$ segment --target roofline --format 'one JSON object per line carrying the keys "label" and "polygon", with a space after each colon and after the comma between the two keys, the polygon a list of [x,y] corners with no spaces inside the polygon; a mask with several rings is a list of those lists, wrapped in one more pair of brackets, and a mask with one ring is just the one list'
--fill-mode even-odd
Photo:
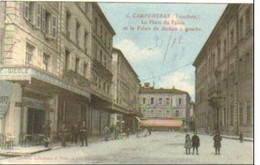
{"label": "roofline", "polygon": [[[162,89],[158,88],[148,89],[147,90],[148,90],[150,91],[148,92],[149,91],[143,91],[144,88],[145,90],[147,89],[146,88],[142,87],[140,89],[140,93],[139,91],[140,94],[144,93],[157,93],[157,90],[178,90],[175,92],[171,92],[173,93],[184,94],[188,95],[189,98],[191,98],[189,93],[187,91],[183,91],[178,89],[166,88]],[[167,92],[160,92],[163,93],[169,93]]]}
{"label": "roofline", "polygon": [[141,82],[138,75],[133,68],[129,62],[124,55],[120,49],[113,47],[113,51],[112,56],[114,52],[119,52],[120,56],[122,56],[125,60],[128,65],[136,76],[139,82]]}
{"label": "roofline", "polygon": [[195,67],[196,67],[199,62],[199,59],[200,61],[202,55],[209,43],[213,38],[217,31],[225,20],[226,20],[226,17],[224,16],[229,16],[228,14],[230,11],[231,10],[238,5],[240,4],[228,4],[219,19],[212,31],[208,38],[204,44],[202,48],[194,61],[192,65]]}
{"label": "roofline", "polygon": [[96,10],[98,15],[101,17],[103,17],[101,18],[105,21],[103,22],[108,25],[108,27],[113,34],[114,36],[116,34],[112,26],[107,19],[102,10],[96,1],[95,3],[94,1],[93,6],[95,10]]}

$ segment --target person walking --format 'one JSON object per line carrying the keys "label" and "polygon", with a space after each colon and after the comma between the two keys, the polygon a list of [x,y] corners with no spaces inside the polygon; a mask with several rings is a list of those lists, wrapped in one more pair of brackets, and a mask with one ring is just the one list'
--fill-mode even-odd
{"label": "person walking", "polygon": [[148,128],[149,135],[151,135],[152,129],[150,128]]}
{"label": "person walking", "polygon": [[240,132],[239,137],[240,143],[243,143],[243,136],[242,132]]}
{"label": "person walking", "polygon": [[192,142],[189,134],[186,134],[185,139],[185,143],[184,147],[186,150],[186,154],[190,154],[190,150],[192,146]]}
{"label": "person walking", "polygon": [[85,146],[88,146],[88,133],[87,129],[88,131],[85,121],[83,121],[81,126],[80,129],[80,134],[81,146],[84,146],[85,143]]}
{"label": "person walking", "polygon": [[62,147],[66,147],[66,143],[67,139],[68,129],[67,130],[66,125],[67,124],[63,123],[61,129],[61,136],[60,134],[61,138],[61,141],[62,145],[61,143]]}
{"label": "person walking", "polygon": [[46,137],[50,138],[51,130],[51,125],[50,127],[51,121],[49,120],[44,124],[43,129],[44,136],[48,136]]}
{"label": "person walking", "polygon": [[195,154],[194,153],[195,148],[196,150],[197,155],[199,155],[198,150],[199,145],[200,147],[200,141],[199,137],[198,137],[196,132],[195,132],[192,138],[192,143],[193,153],[191,154]]}
{"label": "person walking", "polygon": [[110,133],[110,130],[108,126],[105,126],[104,129],[104,135],[105,141],[108,141],[108,137]]}
{"label": "person walking", "polygon": [[215,151],[215,155],[218,155],[216,154],[220,155],[221,142],[222,138],[223,137],[221,137],[219,132],[217,132],[213,138],[214,142]]}

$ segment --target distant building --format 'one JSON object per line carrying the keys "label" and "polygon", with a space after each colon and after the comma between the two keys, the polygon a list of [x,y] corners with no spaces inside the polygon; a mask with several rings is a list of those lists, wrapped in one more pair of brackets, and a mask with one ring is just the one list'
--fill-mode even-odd
{"label": "distant building", "polygon": [[[150,83],[145,83],[141,88],[140,95],[139,93],[141,111],[144,117],[142,118],[144,122],[144,126],[152,126],[150,127],[161,129],[180,129],[181,126],[185,127],[189,127],[189,117],[190,103],[191,99],[188,92],[176,89],[174,87],[171,89],[167,89],[161,88],[157,89],[153,87],[150,87]],[[163,125],[157,124],[158,120],[166,120],[169,122],[159,122]],[[154,125],[150,120],[154,120]],[[145,123],[145,122],[150,123],[147,125]]]}
{"label": "distant building", "polygon": [[141,114],[139,108],[139,99],[140,81],[137,74],[136,73],[121,51],[121,50],[114,48],[113,49],[113,59],[112,63],[113,79],[112,91],[113,97],[113,105],[112,107],[113,111],[116,115],[121,125],[120,126],[122,130],[124,130],[129,127],[131,131],[136,131],[138,125],[137,120],[134,116],[140,116]]}
{"label": "distant building", "polygon": [[222,15],[200,52],[195,60],[193,64],[196,69],[195,73],[196,79],[195,89],[196,95],[195,107],[196,117],[196,125],[198,130],[203,131],[210,132],[218,130],[222,133],[235,135],[241,132],[246,136],[253,136],[253,4],[229,4]]}

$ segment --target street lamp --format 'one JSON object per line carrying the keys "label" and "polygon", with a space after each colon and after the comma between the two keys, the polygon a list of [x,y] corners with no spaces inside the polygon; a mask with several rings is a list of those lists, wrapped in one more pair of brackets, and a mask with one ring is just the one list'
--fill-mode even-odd
{"label": "street lamp", "polygon": [[208,101],[209,101],[209,105],[213,107],[214,108],[212,109],[217,111],[217,131],[219,131],[219,116],[220,102],[222,98],[223,97],[217,96],[216,94],[212,96]]}

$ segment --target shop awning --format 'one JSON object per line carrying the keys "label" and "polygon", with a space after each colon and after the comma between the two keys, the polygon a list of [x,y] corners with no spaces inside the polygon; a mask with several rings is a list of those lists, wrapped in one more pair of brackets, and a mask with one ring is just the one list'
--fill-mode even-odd
{"label": "shop awning", "polygon": [[140,122],[140,126],[149,127],[180,127],[182,125],[182,121],[180,120],[161,120],[157,119],[159,120],[143,120]]}

